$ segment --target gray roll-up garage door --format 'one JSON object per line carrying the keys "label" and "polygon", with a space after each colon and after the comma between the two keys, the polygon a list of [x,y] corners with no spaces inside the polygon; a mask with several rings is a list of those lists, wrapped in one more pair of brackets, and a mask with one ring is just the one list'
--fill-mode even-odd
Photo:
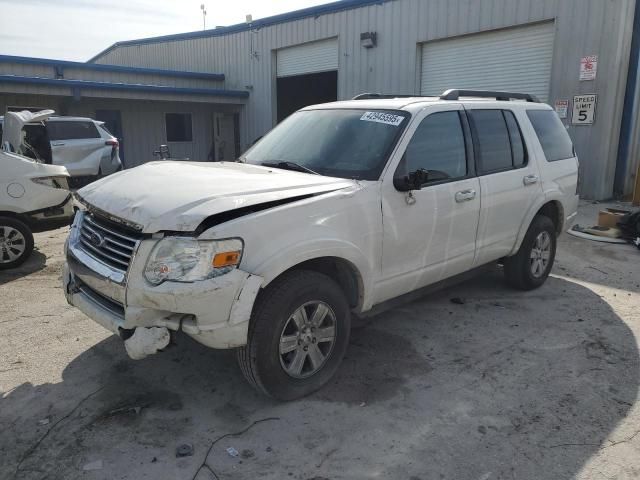
{"label": "gray roll-up garage door", "polygon": [[422,47],[422,64],[421,91],[422,95],[437,95],[450,88],[511,91],[536,94],[542,101],[547,101],[548,95],[553,54],[554,26],[553,21],[541,24],[513,28],[424,43]]}
{"label": "gray roll-up garage door", "polygon": [[338,38],[331,39],[313,42],[280,49],[277,52],[277,76],[282,77],[338,70]]}

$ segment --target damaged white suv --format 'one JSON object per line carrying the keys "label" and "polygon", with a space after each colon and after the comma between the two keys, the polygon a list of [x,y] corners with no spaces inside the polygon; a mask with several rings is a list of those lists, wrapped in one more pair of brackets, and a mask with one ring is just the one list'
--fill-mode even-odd
{"label": "damaged white suv", "polygon": [[438,97],[397,98],[367,93],[350,101],[308,107],[290,116],[234,163],[156,162],[115,174],[79,191],[80,209],[68,238],[64,288],[68,301],[104,327],[121,336],[131,357],[139,358],[167,347],[174,332],[180,330],[208,347],[222,349],[237,348],[240,366],[248,381],[264,393],[280,399],[295,399],[318,389],[334,375],[347,348],[352,315],[362,315],[396,297],[448,281],[484,265],[501,262],[510,285],[526,290],[541,286],[553,266],[557,237],[576,213],[578,162],[568,134],[552,108],[525,94],[451,90]]}

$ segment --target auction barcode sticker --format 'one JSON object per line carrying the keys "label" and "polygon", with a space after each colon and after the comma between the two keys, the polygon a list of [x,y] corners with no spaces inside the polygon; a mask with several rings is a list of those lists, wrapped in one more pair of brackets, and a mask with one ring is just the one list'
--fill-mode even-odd
{"label": "auction barcode sticker", "polygon": [[361,118],[361,120],[386,124],[396,126],[400,125],[404,118],[403,116],[381,112],[366,112]]}

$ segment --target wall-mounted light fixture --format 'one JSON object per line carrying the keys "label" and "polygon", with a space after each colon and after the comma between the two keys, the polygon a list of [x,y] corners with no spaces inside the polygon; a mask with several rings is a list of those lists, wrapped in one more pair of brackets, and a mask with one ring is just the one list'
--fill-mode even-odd
{"label": "wall-mounted light fixture", "polygon": [[361,33],[360,38],[361,42],[361,46],[368,49],[373,48],[377,46],[377,32],[363,32],[365,33]]}

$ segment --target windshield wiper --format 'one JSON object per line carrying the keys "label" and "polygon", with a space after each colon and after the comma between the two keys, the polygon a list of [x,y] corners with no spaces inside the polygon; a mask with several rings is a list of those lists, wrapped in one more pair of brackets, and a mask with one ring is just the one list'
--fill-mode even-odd
{"label": "windshield wiper", "polygon": [[286,161],[269,161],[265,162],[262,162],[261,165],[264,166],[284,169],[308,173],[316,175],[320,175],[319,173],[307,167],[294,162]]}

